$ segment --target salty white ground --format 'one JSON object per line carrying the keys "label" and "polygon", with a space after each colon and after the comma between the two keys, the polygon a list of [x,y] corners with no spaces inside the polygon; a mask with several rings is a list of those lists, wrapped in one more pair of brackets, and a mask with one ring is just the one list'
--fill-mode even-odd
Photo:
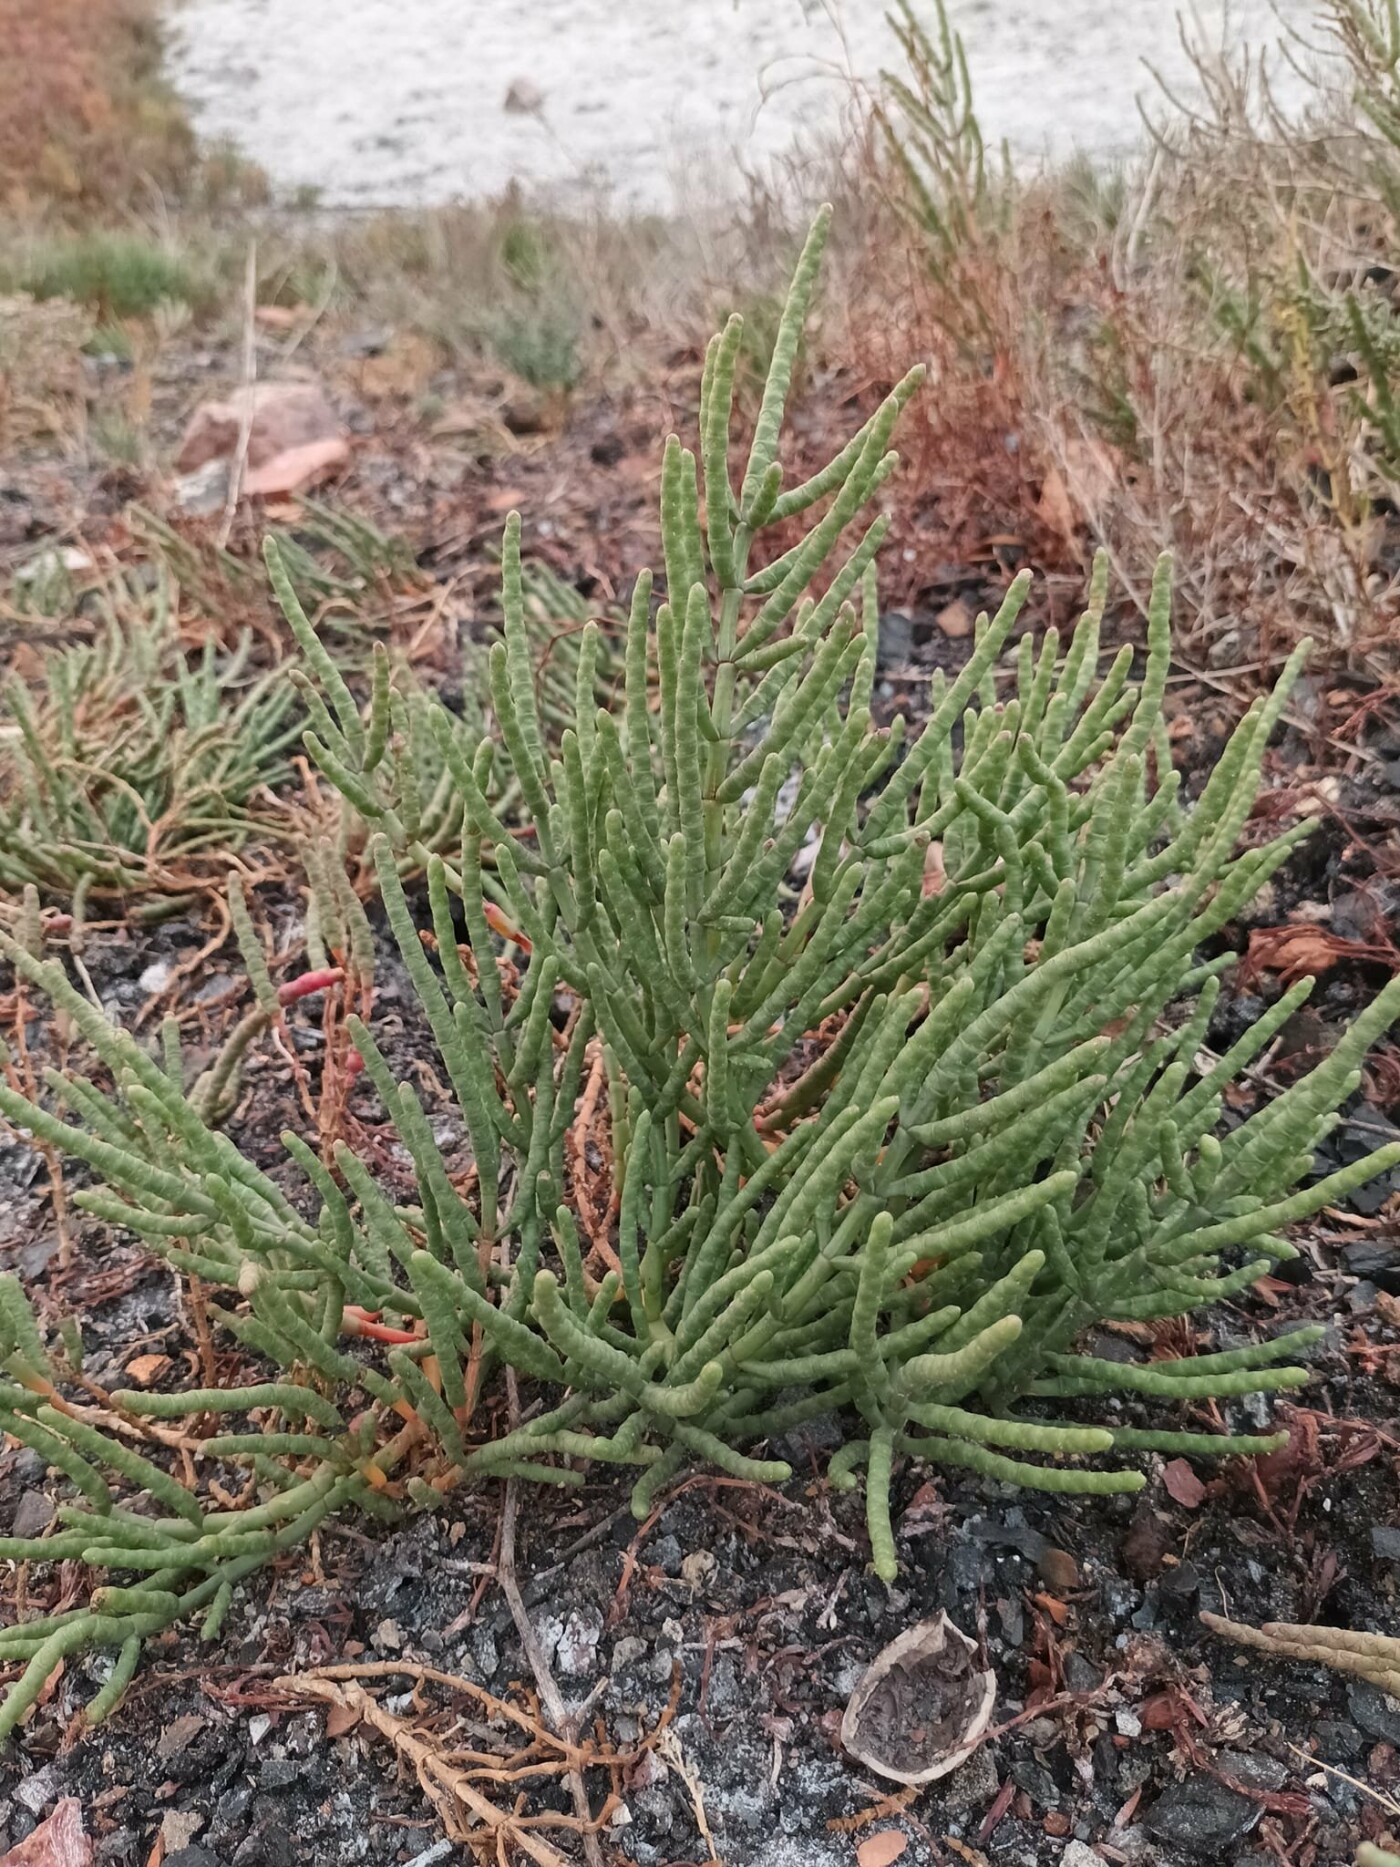
{"label": "salty white ground", "polygon": [[[672,211],[712,201],[736,159],[758,174],[819,144],[849,120],[853,88],[873,83],[894,52],[883,0],[186,0],[176,13],[175,75],[207,134],[231,138],[284,188],[314,187],[326,202],[345,205],[424,204],[496,194],[512,182],[594,192],[601,185],[629,204]],[[965,38],[983,125],[990,141],[1008,140],[1017,159],[1060,158],[1079,147],[1100,156],[1123,152],[1141,137],[1139,106],[1165,107],[1146,63],[1189,91],[1192,71],[1180,42],[1176,0],[952,0],[954,21]],[[1201,44],[1264,47],[1286,95],[1302,88],[1278,48],[1287,28],[1322,41],[1316,0],[1196,0],[1187,25]],[[505,109],[512,86],[531,109]]]}

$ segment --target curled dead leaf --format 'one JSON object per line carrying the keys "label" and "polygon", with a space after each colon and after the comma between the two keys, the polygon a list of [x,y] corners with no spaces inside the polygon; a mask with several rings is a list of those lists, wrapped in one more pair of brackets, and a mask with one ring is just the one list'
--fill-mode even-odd
{"label": "curled dead leaf", "polygon": [[1388,945],[1344,938],[1309,922],[1295,922],[1273,927],[1255,929],[1250,935],[1242,975],[1245,979],[1263,971],[1275,972],[1285,985],[1291,985],[1303,977],[1325,974],[1342,959],[1395,964],[1395,950]]}
{"label": "curled dead leaf", "polygon": [[241,482],[241,492],[246,497],[268,497],[294,492],[346,463],[350,456],[349,445],[342,436],[332,436],[285,450],[245,473]]}
{"label": "curled dead leaf", "polygon": [[344,1736],[361,1722],[361,1716],[358,1709],[348,1704],[332,1703],[328,1708],[325,1724],[326,1735],[331,1738]]}
{"label": "curled dead leaf", "polygon": [[1076,512],[1064,476],[1057,467],[1051,466],[1045,475],[1035,514],[1049,530],[1059,533],[1068,542],[1073,544],[1077,531]]}
{"label": "curled dead leaf", "polygon": [[848,1753],[885,1778],[908,1784],[924,1784],[944,1776],[971,1756],[989,1728],[996,1691],[995,1674],[977,1665],[975,1644],[944,1615],[907,1629],[878,1654],[851,1694],[841,1725],[841,1740]]}

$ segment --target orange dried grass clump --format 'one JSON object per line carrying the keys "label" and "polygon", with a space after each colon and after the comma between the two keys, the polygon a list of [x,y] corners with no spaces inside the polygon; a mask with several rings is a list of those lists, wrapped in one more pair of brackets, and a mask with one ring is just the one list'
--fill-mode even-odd
{"label": "orange dried grass clump", "polygon": [[0,42],[6,49],[0,64],[0,200],[13,208],[52,202],[88,207],[116,202],[142,178],[160,185],[177,177],[193,153],[194,137],[177,104],[159,82],[160,39],[151,0],[26,0],[0,0]]}

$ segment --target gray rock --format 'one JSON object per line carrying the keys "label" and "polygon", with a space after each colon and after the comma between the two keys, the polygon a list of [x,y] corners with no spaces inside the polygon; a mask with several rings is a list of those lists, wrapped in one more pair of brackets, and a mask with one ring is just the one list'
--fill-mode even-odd
{"label": "gray rock", "polygon": [[572,1677],[591,1676],[595,1669],[598,1645],[603,1626],[602,1615],[593,1607],[584,1607],[569,1614],[556,1645],[555,1659],[559,1672]]}
{"label": "gray rock", "polygon": [[[733,1714],[740,1700],[740,1682],[737,1663],[733,1655],[725,1653],[716,1658],[710,1677],[706,1708],[712,1716],[723,1718]],[[857,1678],[861,1669],[856,1667]]]}
{"label": "gray rock", "polygon": [[1218,1757],[1218,1766],[1224,1775],[1249,1788],[1267,1791],[1279,1791],[1287,1781],[1290,1773],[1287,1765],[1275,1758],[1259,1752],[1226,1751]]}
{"label": "gray rock", "polygon": [[[995,1605],[1003,1634],[1009,1648],[1017,1651],[1024,1642],[1025,1622],[1024,1613],[1019,1601],[1012,1599],[999,1599]],[[1071,1654],[1071,1660],[1079,1656]]]}
{"label": "gray rock", "polygon": [[1069,1840],[1060,1859],[1059,1867],[1104,1867],[1103,1857],[1080,1840]]}
{"label": "gray rock", "polygon": [[483,1679],[491,1679],[499,1668],[499,1653],[496,1639],[490,1627],[482,1626],[475,1630],[469,1642],[472,1657]]}
{"label": "gray rock", "polygon": [[684,1552],[676,1535],[661,1535],[653,1541],[648,1552],[649,1562],[669,1576],[679,1575]]}
{"label": "gray rock", "polygon": [[207,1847],[197,1844],[190,1844],[165,1856],[164,1867],[223,1867],[223,1862],[220,1856]]}
{"label": "gray rock", "polygon": [[1094,1690],[1102,1683],[1102,1673],[1084,1656],[1075,1649],[1065,1657],[1065,1681],[1071,1692],[1086,1693]]}
{"label": "gray rock", "polygon": [[1360,1755],[1363,1746],[1361,1739],[1354,1725],[1340,1720],[1320,1721],[1315,1728],[1319,1756],[1325,1760],[1334,1762],[1354,1759]]}
{"label": "gray rock", "polygon": [[51,1499],[42,1491],[28,1490],[21,1496],[15,1511],[10,1534],[18,1538],[27,1538],[39,1536],[54,1518],[55,1507]]}
{"label": "gray rock", "polygon": [[209,1839],[217,1845],[234,1838],[243,1830],[253,1798],[253,1787],[244,1781],[229,1789],[215,1803],[209,1829]]}
{"label": "gray rock", "polygon": [[1400,1745],[1400,1710],[1394,1700],[1370,1683],[1358,1680],[1350,1683],[1347,1690],[1348,1707],[1357,1726],[1368,1735],[1396,1745]]}
{"label": "gray rock", "polygon": [[731,1832],[737,1829],[748,1831],[756,1830],[772,1819],[772,1795],[768,1782],[764,1780],[756,1784],[751,1783],[735,1784],[723,1789],[710,1791],[707,1798],[711,1814],[721,1829]]}
{"label": "gray rock", "polygon": [[949,1774],[939,1786],[946,1811],[951,1815],[981,1811],[996,1793],[998,1786],[996,1767],[989,1749],[981,1748],[957,1769]]}
{"label": "gray rock", "polygon": [[1382,1560],[1400,1562],[1400,1528],[1381,1526],[1372,1526],[1370,1536],[1373,1553]]}
{"label": "gray rock", "polygon": [[303,1858],[280,1822],[264,1821],[239,1846],[233,1856],[233,1867],[299,1867]]}
{"label": "gray rock", "polygon": [[877,667],[881,673],[903,667],[914,657],[914,632],[912,619],[902,612],[890,611],[880,617],[877,656]]}
{"label": "gray rock", "polygon": [[633,1635],[624,1635],[614,1643],[612,1654],[612,1667],[614,1672],[624,1672],[636,1666],[647,1654],[648,1644],[645,1640]]}
{"label": "gray rock", "polygon": [[57,1763],[51,1763],[23,1778],[13,1790],[14,1799],[33,1815],[39,1816],[57,1799],[63,1786],[64,1772]]}
{"label": "gray rock", "polygon": [[1012,1778],[1031,1798],[1035,1804],[1044,1809],[1058,1808],[1060,1798],[1058,1788],[1048,1769],[1030,1759],[1022,1759],[1013,1764],[1011,1770]]}
{"label": "gray rock", "polygon": [[44,1479],[47,1469],[47,1463],[43,1456],[31,1448],[21,1448],[13,1456],[12,1472],[17,1481],[30,1487],[37,1487]]}
{"label": "gray rock", "polygon": [[1259,1805],[1208,1777],[1194,1776],[1169,1787],[1146,1812],[1142,1824],[1155,1839],[1201,1854],[1212,1854],[1240,1840],[1256,1826],[1261,1813]]}
{"label": "gray rock", "polygon": [[270,1758],[262,1763],[259,1773],[258,1786],[260,1790],[274,1792],[288,1790],[296,1784],[302,1772],[297,1762],[290,1758]]}

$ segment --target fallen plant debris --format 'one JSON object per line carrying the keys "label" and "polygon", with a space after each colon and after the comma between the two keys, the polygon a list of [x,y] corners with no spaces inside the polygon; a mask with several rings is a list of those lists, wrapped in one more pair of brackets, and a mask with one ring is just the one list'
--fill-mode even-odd
{"label": "fallen plant debris", "polygon": [[1391,1696],[1400,1696],[1400,1638],[1369,1632],[1357,1632],[1329,1626],[1268,1623],[1257,1629],[1209,1612],[1201,1612],[1201,1622],[1222,1639],[1280,1658],[1321,1665],[1370,1681]]}
{"label": "fallen plant debris", "polygon": [[279,1678],[273,1685],[291,1696],[318,1700],[344,1712],[353,1721],[362,1721],[390,1742],[398,1754],[410,1765],[451,1840],[465,1844],[482,1860],[499,1861],[503,1847],[512,1847],[542,1867],[568,1867],[564,1858],[537,1829],[577,1829],[575,1819],[565,1815],[517,1816],[493,1802],[483,1786],[512,1787],[535,1776],[550,1776],[559,1767],[553,1759],[538,1760],[530,1750],[497,1761],[476,1756],[467,1761],[404,1719],[388,1711],[358,1680],[347,1673],[344,1677],[302,1674]]}
{"label": "fallen plant debris", "polygon": [[[1287,1233],[1301,1255],[1194,1317],[1091,1320],[1078,1347],[1133,1368],[1259,1342],[1287,1323],[1325,1324],[1304,1408],[1250,1396],[1029,1398],[1037,1423],[1292,1437],[1277,1453],[1217,1463],[1195,1450],[1120,1456],[1148,1480],[1137,1498],[1011,1494],[979,1471],[896,1458],[889,1497],[901,1574],[890,1592],[868,1575],[860,1495],[828,1495],[821,1475],[855,1416],[820,1417],[739,1449],[793,1466],[782,1493],[705,1467],[660,1489],[639,1529],[623,1520],[636,1471],[554,1456],[586,1484],[520,1490],[519,1594],[572,1717],[623,1752],[670,1664],[684,1680],[675,1741],[638,1762],[613,1831],[593,1837],[611,1861],[842,1864],[897,1819],[904,1861],[1078,1867],[1133,1860],[1351,1861],[1358,1838],[1392,1851],[1395,1816],[1366,1791],[1392,1779],[1397,1724],[1379,1689],[1353,1674],[1257,1663],[1196,1623],[1201,1606],[1243,1622],[1395,1629],[1396,1169]],[[1305,631],[1320,639],[1264,753],[1264,790],[1240,835],[1255,845],[1309,813],[1318,829],[1194,958],[1249,949],[1276,962],[1227,972],[1192,1067],[1199,1076],[1309,971],[1318,986],[1226,1089],[1221,1136],[1327,1051],[1388,973],[1400,862],[1394,627],[1397,525],[1380,423],[1395,242],[1377,137],[1258,133],[1229,96],[1229,126],[1192,165],[1168,132],[1139,172],[997,177],[994,151],[931,291],[924,239],[890,233],[865,173],[827,312],[808,335],[786,485],[821,467],[896,380],[902,356],[931,356],[940,385],[901,418],[902,473],[888,481],[873,717],[923,722],[927,672],[954,679],[1017,569],[1037,576],[1012,633],[1073,618],[1092,536],[1112,552],[1104,662],[1127,639],[1139,681],[1152,561],[1161,542],[1177,549],[1175,650],[1162,711],[1184,798],[1200,795],[1242,711]],[[471,1141],[380,909],[369,834],[386,832],[429,965],[441,975],[425,857],[443,857],[462,967],[481,976],[453,887],[461,845],[457,792],[416,689],[466,721],[466,756],[496,730],[485,681],[501,518],[517,506],[560,587],[521,586],[547,757],[573,722],[582,625],[599,617],[597,700],[616,709],[623,685],[617,612],[651,551],[657,407],[685,434],[701,379],[692,331],[644,331],[635,293],[579,323],[604,334],[572,392],[530,394],[464,338],[496,263],[475,264],[473,217],[512,263],[533,244],[583,307],[618,240],[606,216],[582,244],[524,202],[489,211],[260,227],[259,376],[305,359],[356,436],[333,516],[365,525],[336,547],[309,500],[240,511],[228,537],[168,508],[167,465],[189,408],[239,377],[233,320],[176,305],[108,329],[119,291],[183,288],[229,230],[169,222],[86,257],[81,232],[30,268],[88,298],[21,305],[56,359],[0,328],[0,647],[40,704],[49,649],[92,632],[95,567],[174,579],[186,652],[254,630],[257,668],[285,660],[289,641],[255,562],[264,519],[303,607],[369,723],[377,641],[414,727],[393,722],[367,819],[294,745],[285,843],[259,824],[239,852],[252,917],[276,985],[340,965],[346,977],[262,1026],[219,1100],[218,1127],[314,1227],[318,1201],[277,1149],[282,1126],[300,1134],[362,1217],[333,1157],[348,1145],[420,1243],[429,1208],[344,1019],[362,1016],[398,1082],[411,1082],[459,1194],[479,1211]],[[502,1487],[457,1487],[436,1511],[382,1528],[347,1510],[238,1586],[214,1646],[175,1626],[154,1638],[120,1713],[89,1732],[81,1712],[120,1650],[76,1652],[57,1668],[0,1759],[0,1852],[71,1791],[110,1867],[264,1867],[288,1867],[288,1841],[329,1867],[432,1867],[452,1845],[384,1735],[326,1739],[318,1702],[273,1695],[267,1682],[362,1650],[403,1655],[510,1690],[534,1663],[494,1586]],[[102,1406],[92,1389],[226,1390],[286,1373],[210,1319],[205,1300],[245,1317],[247,1297],[170,1271],[160,1249],[202,1251],[211,1234],[143,1245],[62,1197],[102,1191],[89,1162],[0,1134],[0,1248],[33,1297],[61,1399]],[[161,1016],[177,1018],[188,1090],[257,1000],[219,898],[228,859],[211,851],[195,903],[166,890],[149,926],[135,890],[22,926],[24,939],[161,1059]],[[836,1748],[834,1727],[860,1668],[903,1627],[945,1611],[977,1637],[1002,1691],[1004,1721],[965,1766],[911,1797],[886,1799]],[[622,1179],[609,1060],[596,1032],[585,1049],[575,1118],[550,1166],[576,1222],[586,1288],[618,1274]],[[242,1420],[112,1417],[113,1428],[216,1513],[270,1500],[273,1471],[198,1449]],[[66,1017],[0,979],[11,1086],[60,1113],[44,1064],[123,1092]],[[1322,1174],[1397,1136],[1400,1054],[1380,1044],[1309,1171]],[[0,1530],[54,1540],[70,1481],[10,1436],[0,1450]],[[381,1375],[398,1348],[436,1378],[417,1316],[346,1298],[338,1349]],[[76,1561],[8,1565],[4,1620],[24,1625],[81,1608],[90,1580]],[[533,951],[484,850],[487,923],[507,1009],[518,1005]],[[471,1449],[518,1425],[486,1343],[465,1353]],[[784,1144],[790,1084],[844,1036],[840,1011],[805,1033],[754,1120],[769,1147]],[[365,1680],[386,1710],[437,1742],[452,1730],[437,1685]],[[738,406],[756,411],[780,299],[746,307]],[[628,274],[685,296],[670,246],[626,229]],[[499,745],[486,798],[511,834],[534,846]],[[768,215],[740,274],[769,285],[786,222]],[[388,1482],[433,1478],[444,1462],[427,1432]],[[574,1806],[550,1777],[530,1778],[519,1812]],[[800,911],[815,835],[784,878],[784,919]],[[950,885],[940,836],[924,860],[930,898]],[[794,518],[753,551],[758,565],[799,539]],[[163,1509],[112,1479],[118,1503],[155,1520]],[[592,374],[602,347],[625,358],[626,381]],[[558,1395],[522,1378],[522,1418]],[[541,1836],[575,1863],[588,1831]],[[706,249],[705,286],[728,277],[720,243]],[[990,670],[1001,703],[1015,692],[1005,653]],[[270,1434],[300,1424],[256,1409],[246,1423]],[[925,182],[949,227],[935,146]],[[16,889],[0,916],[18,938],[26,905]],[[556,1033],[576,1000],[566,984],[548,1017]],[[1357,298],[1365,343],[1333,312]]]}
{"label": "fallen plant debris", "polygon": [[1400,950],[1388,942],[1367,942],[1338,936],[1314,924],[1303,923],[1252,930],[1242,967],[1243,978],[1251,979],[1261,971],[1276,972],[1286,986],[1306,977],[1319,977],[1342,961],[1366,961],[1400,969]]}
{"label": "fallen plant debris", "polygon": [[[329,1666],[273,1679],[272,1689],[293,1699],[309,1697],[330,1705],[338,1736],[363,1721],[385,1738],[412,1767],[450,1836],[494,1863],[509,1846],[544,1867],[568,1867],[541,1830],[587,1835],[604,1831],[621,1800],[625,1776],[635,1774],[642,1759],[665,1742],[679,1699],[679,1676],[673,1676],[668,1704],[639,1743],[618,1752],[588,1736],[576,1742],[563,1738],[528,1705],[502,1699],[466,1679],[429,1666],[406,1662],[370,1662]],[[366,1681],[411,1678],[422,1689],[431,1684],[479,1706],[493,1734],[511,1727],[529,1740],[513,1751],[505,1747],[484,1751],[456,1740],[453,1722],[438,1731],[420,1700],[420,1717],[411,1721],[387,1710],[367,1688]],[[519,1799],[524,1785],[545,1783],[589,1771],[606,1773],[612,1790],[596,1817],[521,1813]]]}

